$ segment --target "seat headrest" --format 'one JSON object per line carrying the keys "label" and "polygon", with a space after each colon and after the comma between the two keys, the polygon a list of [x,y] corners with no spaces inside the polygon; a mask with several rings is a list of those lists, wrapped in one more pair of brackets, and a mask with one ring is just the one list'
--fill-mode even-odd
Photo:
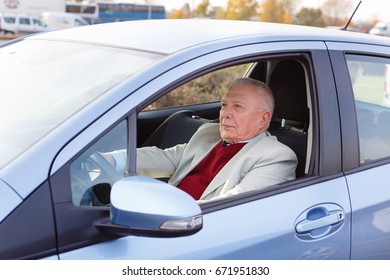
{"label": "seat headrest", "polygon": [[307,95],[305,74],[302,64],[295,60],[285,60],[279,62],[274,68],[271,74],[268,84],[274,94],[275,104],[274,117],[295,121],[306,122],[309,120],[309,111],[307,105]]}

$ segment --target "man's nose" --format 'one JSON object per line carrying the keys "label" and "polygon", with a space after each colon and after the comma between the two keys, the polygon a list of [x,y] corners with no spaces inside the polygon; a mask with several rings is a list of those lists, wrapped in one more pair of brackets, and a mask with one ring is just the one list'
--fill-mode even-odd
{"label": "man's nose", "polygon": [[232,107],[228,106],[227,106],[222,110],[221,111],[221,116],[226,117],[231,117],[232,115]]}

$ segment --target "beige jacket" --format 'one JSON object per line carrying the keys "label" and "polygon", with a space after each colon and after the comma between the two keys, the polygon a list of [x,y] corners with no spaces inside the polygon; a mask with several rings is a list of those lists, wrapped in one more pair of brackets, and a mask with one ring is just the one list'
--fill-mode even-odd
{"label": "beige jacket", "polygon": [[[266,131],[253,139],[248,143],[226,164],[212,181],[201,196],[201,201],[207,201],[213,199],[225,197],[247,191],[261,189],[286,181],[294,179],[297,162],[297,158],[294,152],[287,146],[277,141],[276,137],[272,136]],[[219,124],[205,124],[200,127],[187,144],[181,144],[174,147],[163,150],[153,147],[148,147],[137,149],[137,172],[141,175],[157,178],[170,178],[168,183],[176,187],[181,181],[210,151],[221,139],[219,132]]]}

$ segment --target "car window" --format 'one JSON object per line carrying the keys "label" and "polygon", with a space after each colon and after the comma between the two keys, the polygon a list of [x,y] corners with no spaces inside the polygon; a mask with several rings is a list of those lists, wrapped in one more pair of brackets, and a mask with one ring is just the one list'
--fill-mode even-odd
{"label": "car window", "polygon": [[390,59],[369,56],[351,55],[347,55],[347,63],[349,70],[350,77],[352,82],[355,101],[358,126],[360,153],[360,162],[365,163],[374,160],[390,156],[390,63]]}
{"label": "car window", "polygon": [[4,19],[5,22],[9,24],[15,24],[15,19],[16,21],[15,17],[9,17],[5,16]]}
{"label": "car window", "polygon": [[39,26],[44,26],[44,25],[40,20],[36,19],[33,18],[33,24]]}
{"label": "car window", "polygon": [[30,19],[29,18],[21,17],[19,19],[19,23],[23,25],[30,25]]}
{"label": "car window", "polygon": [[[169,183],[174,182],[176,174],[176,159],[171,151],[180,154],[183,147],[177,144],[188,143],[196,131],[203,125],[210,128],[218,123],[221,106],[220,102],[229,84],[236,78],[245,76],[257,80],[266,82],[273,92],[276,106],[274,112],[274,117],[268,129],[269,133],[276,137],[280,142],[291,148],[298,160],[294,178],[299,178],[309,174],[310,159],[311,139],[312,133],[310,123],[310,105],[308,97],[310,93],[306,84],[307,72],[305,64],[294,58],[283,58],[258,61],[248,64],[247,63],[215,71],[196,78],[169,92],[164,96],[148,106],[147,110],[140,113],[138,121],[138,141],[139,147],[152,147],[137,151],[137,166],[143,174],[156,178],[167,179]],[[170,162],[158,161],[157,152],[154,147],[165,149],[175,147],[174,149],[168,149]],[[153,160],[156,166],[152,166],[149,160],[151,151],[155,153]]]}
{"label": "car window", "polygon": [[85,23],[80,20],[76,19],[75,20],[75,25],[78,26],[82,26],[87,25]]}
{"label": "car window", "polygon": [[[141,70],[146,66],[160,60],[163,56],[156,54],[97,45],[80,44],[75,42],[67,43],[42,40],[23,40],[17,43],[0,48],[0,75],[1,79],[0,92],[12,92],[13,97],[2,101],[0,105],[0,167],[13,160],[39,140],[89,103],[108,92],[112,88],[122,81]],[[44,87],[40,81],[45,76]],[[13,75],[15,70],[20,75]],[[23,76],[23,84],[19,81]]]}
{"label": "car window", "polygon": [[[256,62],[252,64],[243,64],[215,71],[196,78],[185,84],[167,93],[173,101],[174,97],[181,99],[176,103],[168,103],[169,99],[166,95],[153,103],[160,110],[147,110],[142,113],[152,112],[152,118],[144,119],[138,119],[138,137],[146,132],[150,127],[154,127],[150,134],[143,135],[146,141],[142,142],[138,141],[138,147],[153,146],[164,148],[172,147],[178,144],[187,143],[198,128],[205,123],[215,123],[217,119],[208,117],[205,113],[218,117],[220,109],[220,102],[209,103],[210,99],[220,101],[229,83],[235,78],[245,76],[260,80],[268,80],[269,86],[273,89],[278,106],[275,112],[275,119],[269,131],[279,139],[279,141],[290,147],[296,154],[299,162],[296,172],[297,178],[307,174],[306,167],[307,143],[311,133],[308,129],[309,119],[309,114],[305,113],[308,109],[306,82],[304,67],[300,61],[292,59]],[[75,206],[99,206],[109,204],[109,193],[112,185],[118,180],[125,176],[128,156],[126,148],[128,140],[126,123],[122,122],[94,143],[71,163],[71,171],[70,169],[72,201]],[[185,102],[196,102],[198,106],[192,107],[194,111],[183,110],[174,108],[172,115],[166,117],[165,113],[172,112],[171,107],[187,103]],[[169,172],[160,168],[161,172],[148,172],[144,175],[166,181],[170,177]],[[294,72],[290,79],[283,78],[285,71]],[[285,106],[296,108],[286,114]],[[288,93],[290,97],[286,98],[284,88],[289,87]],[[265,69],[273,69],[268,74]],[[161,124],[164,118],[167,125]],[[284,84],[280,89],[279,84]],[[291,102],[293,98],[297,102]],[[301,80],[297,84],[296,80]],[[167,111],[163,109],[169,107]]]}
{"label": "car window", "polygon": [[230,82],[236,78],[243,77],[250,64],[241,64],[241,65],[225,68],[205,75],[191,81],[173,90],[164,96],[148,106],[143,110],[150,110],[171,107],[183,106],[187,105],[210,102],[220,101],[225,89]]}
{"label": "car window", "polygon": [[105,152],[114,151],[122,152],[125,159],[127,142],[127,122],[123,121],[113,128],[79,156],[72,161],[70,170],[72,198],[73,204],[77,206],[103,206],[109,204],[109,195],[111,187],[116,181],[124,177],[124,173],[125,167],[113,166],[108,162],[104,156]]}

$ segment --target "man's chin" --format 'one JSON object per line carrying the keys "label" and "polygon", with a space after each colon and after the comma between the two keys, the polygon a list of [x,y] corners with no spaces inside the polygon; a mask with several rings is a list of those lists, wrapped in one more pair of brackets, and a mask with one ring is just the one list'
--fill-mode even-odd
{"label": "man's chin", "polygon": [[234,139],[232,137],[225,133],[222,133],[221,135],[222,139],[223,139],[228,142],[233,142],[230,140]]}

